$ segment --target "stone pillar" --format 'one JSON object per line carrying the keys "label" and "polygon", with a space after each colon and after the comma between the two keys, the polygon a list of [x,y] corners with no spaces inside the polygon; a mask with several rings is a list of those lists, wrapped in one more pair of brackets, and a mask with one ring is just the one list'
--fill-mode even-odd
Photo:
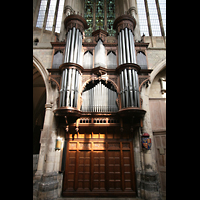
{"label": "stone pillar", "polygon": [[155,150],[154,147],[153,137],[150,119],[149,100],[149,86],[147,89],[144,85],[141,93],[141,97],[145,103],[144,105],[143,103],[143,109],[147,110],[146,111],[143,122],[143,128],[141,128],[141,135],[145,132],[149,134],[152,142],[152,145],[150,150],[145,150],[147,149],[143,148],[142,149],[143,162],[144,170],[141,175],[141,198],[147,199],[150,200],[160,200],[161,198],[159,192],[159,177],[156,166]]}

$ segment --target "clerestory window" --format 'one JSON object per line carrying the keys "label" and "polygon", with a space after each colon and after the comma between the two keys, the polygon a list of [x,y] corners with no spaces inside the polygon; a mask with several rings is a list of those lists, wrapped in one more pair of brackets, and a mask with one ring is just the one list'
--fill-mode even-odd
{"label": "clerestory window", "polygon": [[[63,9],[64,5],[64,0],[50,0],[52,1],[45,0],[41,0],[40,8],[37,21],[36,27],[43,28],[41,27],[45,26],[45,30],[47,30],[52,31],[52,27],[55,26],[55,32],[60,33],[61,24],[62,18]],[[45,15],[47,15],[46,23],[45,21]],[[49,7],[47,7],[48,1],[49,3]],[[56,19],[53,18],[57,17],[56,18]]]}
{"label": "clerestory window", "polygon": [[85,29],[85,36],[91,36],[92,32],[99,29],[102,29],[108,32],[109,36],[114,36],[116,32],[113,28],[113,24],[115,19],[115,0],[85,0],[85,9],[84,16],[86,20],[89,27],[86,31]]}

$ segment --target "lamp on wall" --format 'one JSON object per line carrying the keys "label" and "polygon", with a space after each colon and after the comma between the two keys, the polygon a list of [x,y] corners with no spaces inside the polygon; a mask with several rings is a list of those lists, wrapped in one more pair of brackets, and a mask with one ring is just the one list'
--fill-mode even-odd
{"label": "lamp on wall", "polygon": [[56,144],[55,151],[58,150],[58,151],[61,150],[62,140],[59,136],[56,140]]}

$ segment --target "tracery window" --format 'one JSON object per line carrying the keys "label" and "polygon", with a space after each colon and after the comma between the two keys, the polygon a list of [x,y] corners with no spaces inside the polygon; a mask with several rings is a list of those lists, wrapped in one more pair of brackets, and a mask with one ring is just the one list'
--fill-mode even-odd
{"label": "tracery window", "polygon": [[113,25],[115,18],[115,0],[85,0],[85,11],[84,16],[86,20],[89,27],[86,31],[85,29],[85,36],[91,36],[92,32],[99,29],[102,29],[108,32],[109,36],[114,36],[116,32],[117,31],[113,30]]}

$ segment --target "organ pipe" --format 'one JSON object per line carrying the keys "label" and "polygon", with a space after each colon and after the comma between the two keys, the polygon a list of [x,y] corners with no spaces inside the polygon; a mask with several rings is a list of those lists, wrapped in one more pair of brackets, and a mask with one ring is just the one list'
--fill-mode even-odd
{"label": "organ pipe", "polygon": [[134,42],[132,40],[132,36],[131,38],[132,33],[130,29],[129,32],[129,36],[130,44],[129,42],[130,48],[130,62],[133,63],[134,63],[134,54],[132,46],[134,46]]}
{"label": "organ pipe", "polygon": [[129,44],[130,43],[128,34],[128,30],[129,29],[125,28],[125,35],[126,49],[126,57],[127,63],[130,63],[130,57]]}
{"label": "organ pipe", "polygon": [[124,86],[124,75],[122,74],[124,74],[122,70],[121,75],[121,84],[122,88],[121,86],[122,100],[122,107],[125,107],[125,96],[124,91],[125,93]]}
{"label": "organ pipe", "polygon": [[129,103],[128,90],[128,86],[127,77],[128,79],[127,74],[127,69],[124,69],[124,79],[125,89],[124,87],[125,91],[126,105],[127,108],[129,106],[128,101]]}
{"label": "organ pipe", "polygon": [[137,72],[135,72],[136,76],[135,74],[136,80],[136,84],[137,98],[137,102],[138,108],[140,106],[139,99],[139,87],[138,76]]}
{"label": "organ pipe", "polygon": [[74,107],[77,107],[77,103],[78,93],[79,86],[78,88],[79,84],[79,73],[77,69],[76,71],[76,75],[75,88],[75,94],[74,103]]}
{"label": "organ pipe", "polygon": [[71,83],[70,96],[70,106],[73,107],[74,92],[75,82],[75,70],[77,69],[72,69],[72,78]]}
{"label": "organ pipe", "polygon": [[125,63],[126,63],[126,57],[125,44],[124,31],[125,30],[120,31],[122,32],[122,51],[123,49],[122,54],[123,59],[122,64]]}
{"label": "organ pipe", "polygon": [[72,37],[71,44],[70,53],[70,57],[69,62],[73,62],[74,48],[75,34],[76,30],[75,32],[75,27],[73,27],[72,32]]}
{"label": "organ pipe", "polygon": [[69,100],[70,93],[70,89],[71,77],[71,73],[72,69],[70,67],[68,75],[67,89],[67,93],[66,102],[66,106],[71,106],[69,105],[70,103],[70,98]]}
{"label": "organ pipe", "polygon": [[133,63],[136,63],[137,65],[135,51],[134,38],[133,33],[132,32],[130,35],[131,41],[133,52]]}
{"label": "organ pipe", "polygon": [[122,63],[122,51],[121,38],[121,32],[119,33],[118,42],[118,48],[119,56],[118,54],[119,58],[119,65],[123,64]]}
{"label": "organ pipe", "polygon": [[83,57],[81,53],[82,51],[82,35],[80,31],[79,34],[79,61],[78,59],[77,63],[82,66],[83,62]]}
{"label": "organ pipe", "polygon": [[[63,93],[62,102],[62,106],[65,106],[65,100],[66,90],[66,86],[67,78],[68,70],[66,69],[64,70],[63,71],[64,75],[65,74],[64,78],[63,83],[64,81],[63,88]],[[64,72],[65,70],[65,73]]]}
{"label": "organ pipe", "polygon": [[63,89],[64,81],[65,71],[63,71],[62,78],[61,87],[60,94],[59,105],[61,108],[62,103]]}
{"label": "organ pipe", "polygon": [[130,99],[131,105],[129,106],[133,107],[134,103],[133,102],[133,90],[132,92],[133,88],[132,81],[131,71],[129,68],[128,73],[129,87]]}
{"label": "organ pipe", "polygon": [[133,68],[132,70],[133,84],[134,98],[134,106],[137,107],[137,96],[136,85],[135,76],[135,72]]}
{"label": "organ pipe", "polygon": [[77,28],[76,33],[75,43],[74,52],[74,60],[73,58],[74,61],[72,62],[77,63],[77,59],[78,49],[79,35],[79,31]]}
{"label": "organ pipe", "polygon": [[65,62],[69,62],[70,51],[71,39],[72,30],[71,29],[68,33],[69,37],[68,43],[66,45],[66,51],[65,56],[66,54],[66,61],[65,59],[64,64]]}

